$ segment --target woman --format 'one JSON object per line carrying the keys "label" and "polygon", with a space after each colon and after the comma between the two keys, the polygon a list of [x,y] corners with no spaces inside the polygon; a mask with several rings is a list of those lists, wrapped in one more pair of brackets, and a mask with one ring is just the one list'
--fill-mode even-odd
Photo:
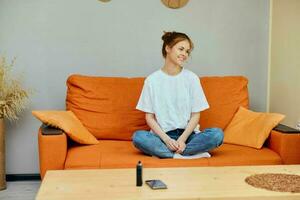
{"label": "woman", "polygon": [[166,32],[162,37],[163,43],[162,52],[165,62],[163,67],[150,75],[146,78],[140,98],[136,108],[144,112],[147,123],[151,129],[151,131],[140,130],[135,132],[133,136],[133,143],[138,149],[147,154],[161,158],[185,158],[182,156],[191,156],[195,158],[202,153],[213,149],[222,144],[223,138],[223,133],[221,129],[217,128],[212,128],[206,129],[200,132],[198,126],[200,115],[200,111],[207,109],[209,106],[201,86],[198,76],[189,70],[185,69],[183,65],[188,58],[193,48],[193,43],[186,34],[177,32]]}

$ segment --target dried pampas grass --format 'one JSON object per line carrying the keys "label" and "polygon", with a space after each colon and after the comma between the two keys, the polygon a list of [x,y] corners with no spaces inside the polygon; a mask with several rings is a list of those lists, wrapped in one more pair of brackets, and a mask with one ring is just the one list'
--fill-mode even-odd
{"label": "dried pampas grass", "polygon": [[18,120],[18,117],[21,112],[24,111],[28,103],[29,97],[29,91],[28,91],[24,89],[23,88],[21,84],[20,79],[14,79],[11,74],[11,70],[14,65],[15,61],[15,59],[13,59],[11,63],[7,64],[5,57],[0,57],[0,118],[5,118],[9,120],[10,121],[14,121]]}

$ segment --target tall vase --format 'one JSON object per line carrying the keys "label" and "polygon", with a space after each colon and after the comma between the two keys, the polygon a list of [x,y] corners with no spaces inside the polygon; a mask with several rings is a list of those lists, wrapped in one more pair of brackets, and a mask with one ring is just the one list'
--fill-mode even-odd
{"label": "tall vase", "polygon": [[5,164],[5,138],[4,123],[4,119],[2,118],[0,118],[0,190],[2,190],[6,189],[6,181]]}

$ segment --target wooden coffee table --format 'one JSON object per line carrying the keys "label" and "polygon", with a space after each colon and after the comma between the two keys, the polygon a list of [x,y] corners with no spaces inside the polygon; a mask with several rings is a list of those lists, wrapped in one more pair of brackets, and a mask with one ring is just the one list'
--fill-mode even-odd
{"label": "wooden coffee table", "polygon": [[135,169],[110,169],[88,170],[70,170],[48,171],[42,183],[36,198],[38,200],[78,200],[101,199],[183,199],[199,199],[203,200],[222,199],[245,199],[250,200],[255,199],[282,199],[287,200],[296,199],[300,199],[300,193],[278,192],[270,191],[253,187],[247,184],[244,180],[247,176],[258,173],[287,173],[300,175],[300,165],[280,165],[274,166],[271,165],[267,166],[246,166],[224,167],[165,168],[144,168],[143,173],[143,179],[160,179],[166,183],[169,189],[164,190],[152,190],[144,183],[142,187],[135,187],[136,182]]}

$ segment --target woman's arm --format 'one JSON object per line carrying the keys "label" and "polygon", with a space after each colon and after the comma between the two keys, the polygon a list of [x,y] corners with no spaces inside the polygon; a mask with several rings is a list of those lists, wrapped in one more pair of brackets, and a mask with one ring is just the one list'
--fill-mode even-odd
{"label": "woman's arm", "polygon": [[179,145],[179,150],[178,148],[177,153],[182,153],[187,145],[185,143],[187,139],[194,130],[197,125],[198,125],[200,117],[200,112],[196,112],[198,113],[192,113],[191,116],[189,123],[188,123],[186,128],[182,134],[177,140],[177,141]]}
{"label": "woman's arm", "polygon": [[151,113],[146,113],[146,121],[149,127],[160,137],[170,150],[175,151],[177,151],[179,146],[177,142],[168,136],[161,128],[157,122],[155,116],[155,114]]}

